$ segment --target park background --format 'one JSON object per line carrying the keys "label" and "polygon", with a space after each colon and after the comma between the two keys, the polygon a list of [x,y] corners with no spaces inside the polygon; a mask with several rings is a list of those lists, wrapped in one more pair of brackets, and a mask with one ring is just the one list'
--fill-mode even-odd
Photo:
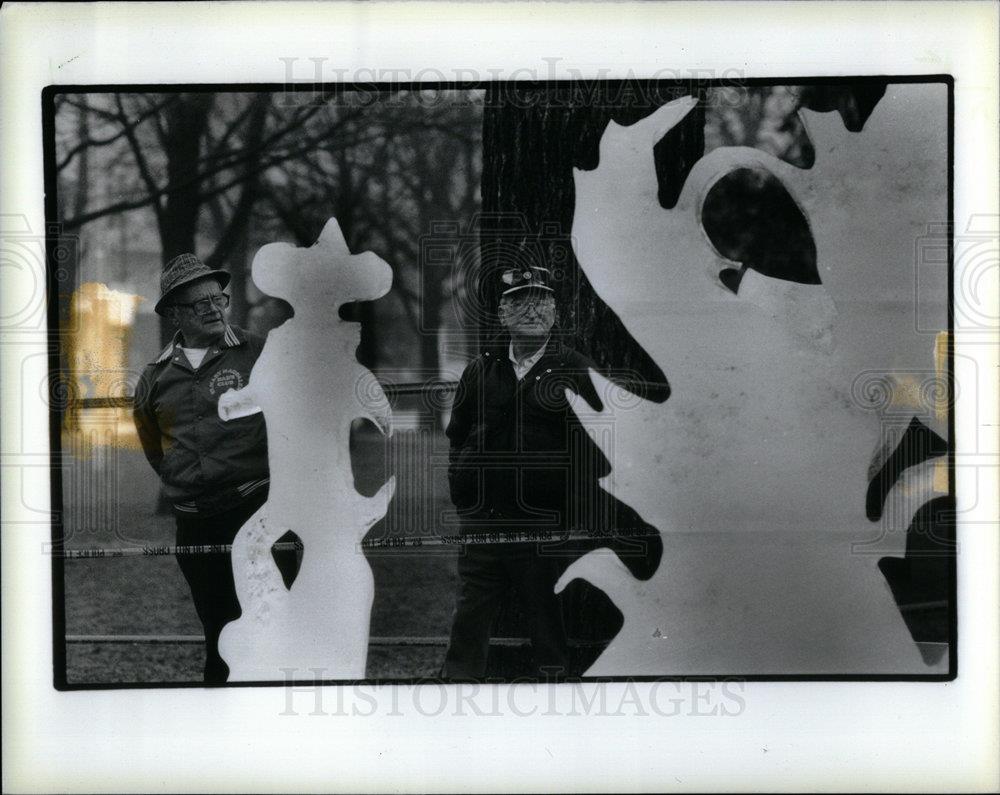
{"label": "park background", "polygon": [[[496,330],[494,270],[514,256],[552,267],[560,300],[560,329],[607,370],[632,371],[651,381],[664,377],[589,287],[571,255],[572,169],[596,167],[598,141],[608,121],[630,124],[679,95],[697,93],[701,105],[654,149],[661,205],[671,207],[694,161],[718,146],[754,146],[803,169],[816,157],[798,109],[836,110],[849,130],[859,131],[886,84],[828,85],[689,85],[595,81],[589,84],[497,85],[481,88],[205,92],[177,90],[55,94],[52,99],[60,326],[65,332],[50,390],[62,424],[62,541],[68,549],[172,543],[173,521],[159,497],[159,483],[138,448],[128,409],[93,402],[128,396],[140,372],[170,337],[153,308],[164,263],[184,250],[232,273],[230,322],[264,333],[288,319],[288,305],[259,293],[249,276],[253,256],[262,245],[278,241],[311,246],[328,217],[336,217],[352,252],[372,250],[394,268],[393,288],[386,297],[348,307],[344,316],[362,323],[358,357],[386,386],[454,381],[483,340]],[[66,636],[144,636],[144,641],[70,642],[65,649],[68,683],[197,682],[201,666],[200,627],[175,560],[169,557],[66,561],[62,566]],[[440,666],[454,601],[456,551],[441,548],[368,552],[377,583],[371,636],[370,678],[434,676]],[[360,424],[351,449],[359,491],[372,494],[389,475],[397,476],[397,494],[372,536],[435,534],[450,508],[441,460],[449,399],[447,390],[431,389],[394,401],[395,434],[388,442]],[[704,203],[704,230],[721,256],[778,277],[810,284],[816,256],[806,220],[780,184],[761,171],[744,170],[719,183]],[[919,599],[936,605],[907,619],[912,631],[930,640],[947,636],[946,578],[938,567],[925,573]],[[569,627],[579,641],[598,644],[616,632],[616,609],[601,595],[577,583],[567,598],[586,603],[591,621]],[[524,660],[523,647],[500,645],[491,662],[494,673],[515,676]],[[499,635],[521,635],[516,604],[500,618]]]}

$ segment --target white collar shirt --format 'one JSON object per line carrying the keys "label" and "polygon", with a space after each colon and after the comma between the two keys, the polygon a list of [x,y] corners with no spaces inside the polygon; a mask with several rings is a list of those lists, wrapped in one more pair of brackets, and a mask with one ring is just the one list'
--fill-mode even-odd
{"label": "white collar shirt", "polygon": [[542,356],[548,343],[548,338],[540,348],[532,354],[520,360],[515,357],[513,341],[510,342],[509,349],[509,358],[513,365],[515,374],[518,381],[522,380],[524,377]]}

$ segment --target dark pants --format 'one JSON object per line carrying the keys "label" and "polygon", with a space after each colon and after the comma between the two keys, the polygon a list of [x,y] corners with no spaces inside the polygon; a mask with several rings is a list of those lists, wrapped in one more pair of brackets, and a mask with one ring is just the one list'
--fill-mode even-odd
{"label": "dark pants", "polygon": [[552,590],[559,573],[556,557],[540,554],[537,543],[473,545],[466,546],[458,562],[459,591],[449,644],[442,673],[446,679],[481,679],[485,676],[491,629],[507,589],[512,587],[518,592],[525,609],[537,675],[542,678],[565,675],[568,670],[568,649],[559,598]]}
{"label": "dark pants", "polygon": [[[204,629],[205,645],[204,682],[209,683],[225,683],[230,669],[218,652],[218,640],[224,626],[241,615],[241,608],[236,594],[232,569],[231,554],[227,553],[181,554],[176,556],[179,566],[190,588],[196,611]],[[176,542],[179,546],[200,545],[231,544],[240,528],[266,502],[266,491],[253,496],[232,509],[208,516],[197,514],[176,514]],[[302,553],[293,550],[272,553],[286,585],[290,585],[298,570]],[[294,540],[289,533],[281,541]]]}

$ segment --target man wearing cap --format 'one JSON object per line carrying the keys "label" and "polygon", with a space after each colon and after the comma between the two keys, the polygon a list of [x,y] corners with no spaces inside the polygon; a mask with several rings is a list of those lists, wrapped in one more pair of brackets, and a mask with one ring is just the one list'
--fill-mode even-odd
{"label": "man wearing cap", "polygon": [[[567,388],[584,397],[596,410],[601,404],[587,370],[595,365],[551,335],[557,313],[547,268],[508,268],[501,275],[501,297],[497,314],[505,332],[465,368],[458,386],[447,433],[450,442],[449,487],[464,532],[477,534],[510,531],[566,531],[579,522],[577,499],[586,489],[581,478],[595,479],[609,472],[608,463],[590,442],[564,396]],[[567,640],[559,600],[552,590],[563,562],[552,546],[532,543],[466,544],[458,561],[459,587],[450,640],[442,673],[448,679],[479,679],[485,676],[491,626],[509,586],[518,591],[527,616],[535,665],[539,677],[559,676],[569,671]]]}
{"label": "man wearing cap", "polygon": [[[230,545],[238,531],[266,500],[269,480],[266,429],[261,411],[225,421],[218,416],[218,400],[225,391],[244,388],[265,341],[225,322],[229,296],[223,291],[231,279],[228,272],[211,269],[192,254],[182,254],[168,263],[161,277],[161,295],[154,308],[178,329],[171,341],[141,375],[135,391],[133,415],[145,456],[159,477],[175,517],[177,545]],[[206,683],[226,682],[228,667],[218,653],[218,639],[224,624],[239,617],[241,610],[235,591],[230,555],[226,553],[177,554],[178,563],[189,585],[198,615],[204,627],[206,650],[204,677]],[[274,555],[287,585],[298,566],[295,552]]]}

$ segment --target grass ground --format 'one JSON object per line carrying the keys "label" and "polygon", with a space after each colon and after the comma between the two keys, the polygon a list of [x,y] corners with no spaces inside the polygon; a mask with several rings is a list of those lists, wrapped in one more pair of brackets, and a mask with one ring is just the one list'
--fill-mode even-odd
{"label": "grass ground", "polygon": [[[165,634],[196,635],[202,632],[185,582],[173,557],[68,560],[65,564],[65,627],[67,635],[125,634],[142,635]],[[102,451],[75,461],[64,471],[64,503],[68,548],[173,543],[174,527],[172,516],[155,512],[159,487],[156,477],[138,451]],[[455,551],[438,549],[418,551],[377,550],[367,555],[375,577],[376,594],[372,614],[372,636],[447,636],[456,592]],[[391,472],[411,455],[425,456],[425,464],[404,469],[423,473],[422,479],[398,478],[397,496],[385,526],[373,528],[373,533],[428,532],[435,512],[446,508],[444,473],[430,465],[434,449],[442,440],[421,438],[426,433],[402,432],[386,451],[373,435],[360,439],[355,453],[359,491],[372,493],[384,479],[388,461]],[[200,682],[203,654],[200,644],[119,644],[75,643],[67,645],[67,681],[71,684],[142,682]],[[394,647],[371,647],[367,674],[371,678],[435,676],[443,659],[444,647]]]}
{"label": "grass ground", "polygon": [[[202,632],[185,582],[173,557],[68,560],[65,564],[65,630],[68,635],[197,635]],[[138,451],[100,449],[70,460],[63,473],[67,548],[107,547],[173,543],[174,525],[170,514],[156,514],[159,489],[157,478]],[[386,519],[372,530],[370,536],[433,533],[448,506],[445,474],[446,446],[442,433],[426,430],[398,432],[388,447],[374,434],[358,434],[353,451],[357,489],[372,495],[390,473],[397,473],[397,491]],[[456,551],[437,548],[412,551],[380,550],[367,554],[376,581],[371,623],[371,636],[445,636],[449,633],[456,583]],[[204,654],[200,644],[68,643],[66,680],[71,684],[200,682]],[[432,677],[439,671],[445,647],[371,646],[366,676],[373,679]],[[574,582],[567,594],[574,615],[584,616],[576,628],[578,638],[587,627],[597,627],[595,638],[612,636],[621,617],[601,592]],[[916,640],[942,641],[947,638],[947,609],[932,607],[905,614]],[[523,649],[497,648],[492,651],[490,675],[517,676],[524,672],[528,654]],[[497,635],[524,635],[515,605],[501,617]],[[585,669],[598,650],[577,650],[579,670]],[[920,593],[940,590],[921,585]],[[921,602],[925,597],[910,596],[909,601]],[[932,573],[935,581],[942,579],[936,568]]]}

